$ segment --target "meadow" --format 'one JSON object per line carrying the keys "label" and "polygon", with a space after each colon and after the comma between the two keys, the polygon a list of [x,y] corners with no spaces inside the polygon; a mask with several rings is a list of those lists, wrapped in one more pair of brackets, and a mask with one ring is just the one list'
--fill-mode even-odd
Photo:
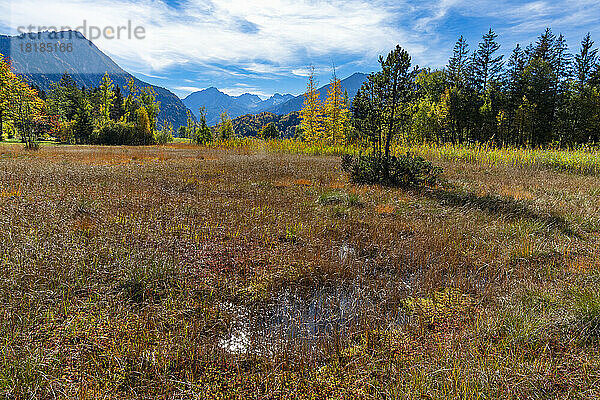
{"label": "meadow", "polygon": [[592,399],[600,397],[600,180],[600,159],[593,150],[496,150],[482,146],[397,146],[394,151],[419,153],[445,169],[439,186],[414,189],[352,184],[341,170],[339,155],[359,149],[305,145],[294,141],[237,140],[202,147],[185,144],[139,147],[43,146],[37,151],[24,151],[21,145],[3,145],[0,154],[0,396],[9,399],[51,398],[298,399],[496,399]]}

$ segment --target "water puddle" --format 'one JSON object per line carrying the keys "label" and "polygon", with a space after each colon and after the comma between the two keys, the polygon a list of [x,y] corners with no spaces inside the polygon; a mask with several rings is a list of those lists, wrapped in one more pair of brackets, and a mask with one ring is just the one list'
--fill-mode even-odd
{"label": "water puddle", "polygon": [[367,290],[359,281],[351,284],[320,288],[307,293],[298,289],[284,289],[268,303],[248,308],[230,304],[224,305],[233,317],[230,333],[219,341],[219,347],[232,354],[250,353],[269,356],[283,349],[306,353],[311,352],[321,346],[348,341],[366,319],[370,325],[384,328],[393,325],[397,326],[406,324],[408,317],[402,309],[394,304],[390,305],[371,289]]}

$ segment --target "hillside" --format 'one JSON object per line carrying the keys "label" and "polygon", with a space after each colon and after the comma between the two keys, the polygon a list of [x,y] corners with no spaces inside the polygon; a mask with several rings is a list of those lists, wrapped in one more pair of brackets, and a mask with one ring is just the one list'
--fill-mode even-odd
{"label": "hillside", "polygon": [[275,123],[278,131],[285,137],[291,138],[294,137],[295,129],[300,123],[300,117],[299,112],[295,112],[282,116],[267,112],[263,112],[258,114],[249,114],[238,117],[232,120],[232,121],[236,135],[246,137],[251,136],[255,137],[262,128],[264,126],[271,122]]}
{"label": "hillside", "polygon": [[[170,91],[162,87],[152,85],[136,78],[124,70],[80,33],[71,31],[58,33],[42,32],[40,39],[32,39],[25,35],[15,36],[0,35],[0,53],[9,58],[15,73],[22,76],[30,83],[44,90],[48,90],[52,83],[58,82],[64,73],[69,73],[79,85],[89,87],[98,86],[104,74],[108,72],[114,83],[122,88],[125,92],[127,82],[132,78],[138,87],[152,87],[156,93],[157,101],[161,103],[159,118],[159,124],[166,121],[172,123],[175,128],[186,124],[187,120],[186,112],[187,108],[177,96]],[[41,43],[52,43],[63,47],[64,51],[27,51],[28,45],[37,45]],[[72,50],[68,52],[66,45],[72,45]]]}

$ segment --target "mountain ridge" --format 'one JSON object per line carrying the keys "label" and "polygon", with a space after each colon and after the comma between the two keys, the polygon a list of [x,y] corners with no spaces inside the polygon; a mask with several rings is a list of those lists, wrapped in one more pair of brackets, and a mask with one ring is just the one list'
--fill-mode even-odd
{"label": "mountain ridge", "polygon": [[245,93],[238,96],[230,96],[215,87],[211,87],[191,93],[182,100],[184,104],[199,118],[199,108],[204,107],[207,114],[207,122],[210,126],[218,123],[221,113],[227,112],[230,118],[234,119],[240,116],[248,114],[257,114],[267,110],[293,98],[291,94],[282,95],[277,93],[267,99],[263,100],[255,94],[249,93]]}
{"label": "mountain ridge", "polygon": [[[268,99],[259,101],[249,102],[242,101],[251,98],[261,100],[258,96],[249,93],[245,93],[239,96],[230,96],[215,87],[211,87],[192,93],[183,99],[183,103],[198,117],[199,107],[205,107],[207,115],[207,124],[212,125],[217,124],[221,113],[226,111],[230,118],[234,119],[249,114],[259,114],[265,112],[277,115],[287,115],[291,113],[300,111],[304,101],[304,95],[294,96],[289,94],[283,95],[276,93]],[[350,101],[367,78],[367,74],[357,72],[342,80],[341,85],[343,91],[347,91]],[[325,99],[329,88],[331,84],[326,84],[318,89],[320,99]]]}

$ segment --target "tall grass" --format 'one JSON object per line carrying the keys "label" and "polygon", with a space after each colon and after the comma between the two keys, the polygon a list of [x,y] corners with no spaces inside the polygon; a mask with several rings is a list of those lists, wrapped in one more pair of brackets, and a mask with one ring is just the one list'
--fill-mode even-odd
{"label": "tall grass", "polygon": [[[568,148],[564,149],[550,148],[545,149],[539,148],[497,147],[484,144],[448,144],[424,143],[411,145],[403,144],[395,144],[392,149],[393,154],[401,154],[409,152],[431,160],[458,161],[481,165],[518,167],[519,168],[543,169],[589,175],[600,175],[600,151],[593,147]],[[344,154],[355,154],[361,152],[368,152],[369,149],[359,144],[331,145],[324,143],[311,143],[290,139],[265,141],[253,138],[236,138],[226,142],[214,142],[209,146],[215,148],[249,148],[253,150],[262,150],[295,154],[338,156]]]}
{"label": "tall grass", "polygon": [[600,173],[600,152],[596,149],[589,147],[584,147],[573,149],[539,149],[508,147],[500,148],[482,144],[464,145],[427,143],[422,145],[404,146],[397,146],[394,151],[409,151],[430,159],[438,159],[450,161],[460,161],[478,164],[497,166],[503,165],[507,166],[546,169],[564,172],[595,175]]}

